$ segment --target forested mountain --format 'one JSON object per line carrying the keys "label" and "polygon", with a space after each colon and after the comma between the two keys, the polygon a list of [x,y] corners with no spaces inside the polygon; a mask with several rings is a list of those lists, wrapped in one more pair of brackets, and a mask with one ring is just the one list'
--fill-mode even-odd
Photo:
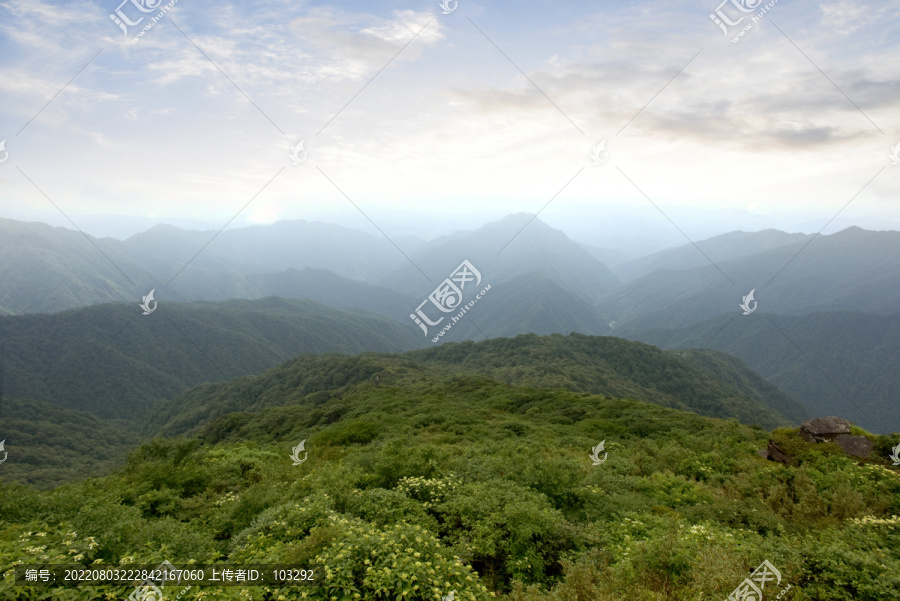
{"label": "forested mountain", "polygon": [[[21,222],[0,218],[0,295],[0,315],[53,312],[76,307],[140,297],[120,270],[124,270],[134,282],[150,282],[154,275],[139,263],[133,263],[130,258],[113,239],[105,246],[106,257],[79,232],[64,228],[54,228],[41,223]],[[95,244],[102,244],[102,240],[92,239]]]}
{"label": "forested mountain", "polygon": [[770,313],[801,314],[840,310],[888,314],[895,312],[900,304],[900,232],[865,231],[855,227],[827,236],[818,236],[812,241],[782,246],[763,252],[696,268],[680,270],[659,270],[620,287],[602,300],[599,308],[618,326],[680,328],[705,321],[716,315],[731,314],[737,310],[742,297],[754,289],[760,309]]}
{"label": "forested mountain", "polygon": [[8,454],[0,472],[0,480],[23,482],[42,488],[48,488],[92,476],[101,476],[124,464],[125,457],[141,440],[139,436],[128,430],[120,423],[104,419],[89,413],[65,408],[51,403],[11,398],[3,397],[0,407],[0,437]]}
{"label": "forested mountain", "polygon": [[217,272],[270,273],[307,267],[331,271],[339,275],[360,281],[372,283],[398,266],[404,259],[394,246],[381,235],[327,223],[301,220],[287,220],[268,225],[259,225],[225,230],[210,241],[216,231],[189,231],[166,225],[161,225],[131,237],[120,244],[134,257],[140,257],[144,264],[155,273],[171,277],[203,247],[202,251],[191,263],[191,268],[201,271]]}
{"label": "forested mountain", "polygon": [[415,348],[423,344],[410,326],[374,314],[333,309],[311,301],[269,298],[255,301],[232,300],[223,302],[161,303],[153,313],[144,316],[137,305],[107,304],[49,315],[8,316],[0,318],[4,371],[4,394],[11,397],[36,399],[106,417],[135,420],[156,400],[171,397],[200,382],[224,380],[262,371],[302,352],[326,352],[399,351]]}
{"label": "forested mountain", "polygon": [[[137,302],[153,288],[170,301],[253,299],[285,293],[333,300],[333,306],[357,306],[353,300],[364,296],[377,297],[374,310],[395,311],[392,304],[403,296],[367,284],[394,269],[404,258],[388,241],[363,232],[328,224],[293,221],[224,231],[213,239],[216,232],[187,231],[164,224],[124,241],[109,238],[97,239],[69,229],[0,218],[0,296],[0,315],[53,312],[108,302]],[[343,295],[321,285],[338,283]],[[333,279],[322,275],[322,269],[337,275]],[[384,299],[390,299],[391,308],[385,308]]]}
{"label": "forested mountain", "polygon": [[[480,291],[490,283],[490,288],[438,341],[482,340],[499,336],[511,337],[524,333],[544,335],[552,333],[578,332],[591,335],[609,334],[610,328],[593,305],[566,290],[546,275],[536,272],[507,280],[496,284],[484,277],[482,283],[473,290]],[[427,336],[421,335],[431,346],[436,333],[459,313],[451,312],[438,326],[431,326]],[[466,302],[475,297],[473,293],[466,293],[462,300]],[[437,311],[432,310],[432,317],[438,317]]]}
{"label": "forested mountain", "polygon": [[531,215],[515,214],[485,225],[471,232],[462,232],[430,242],[411,255],[410,260],[380,281],[382,285],[418,297],[428,294],[465,259],[470,261],[488,283],[497,284],[536,272],[551,280],[571,294],[592,302],[618,285],[618,278],[603,264],[580,245]]}
{"label": "forested mountain", "polygon": [[645,256],[629,260],[623,260],[607,264],[616,266],[613,271],[624,281],[630,281],[649,274],[659,269],[681,270],[708,266],[710,261],[718,263],[764,252],[771,249],[808,242],[814,236],[810,234],[788,233],[772,229],[753,232],[735,231],[696,242],[696,246],[690,243],[656,252]]}
{"label": "forested mountain", "polygon": [[832,312],[798,316],[762,314],[760,310],[748,316],[723,316],[683,329],[636,330],[622,335],[666,348],[692,348],[703,347],[721,350],[741,359],[753,370],[799,401],[814,415],[841,415],[875,432],[900,431],[900,335],[900,313],[888,316],[846,312]]}
{"label": "forested mountain", "polygon": [[467,342],[407,352],[405,356],[457,372],[487,375],[493,379],[534,387],[560,387],[575,391],[614,397],[629,397],[718,417],[734,417],[746,423],[772,426],[785,423],[784,418],[797,424],[809,417],[803,406],[752,371],[734,357],[713,351],[666,353],[655,347],[608,336],[589,336],[573,333],[566,336],[556,334],[549,336],[521,335],[514,338],[497,338],[476,344]]}
{"label": "forested mountain", "polygon": [[[359,387],[378,381],[388,386],[405,385],[455,373],[475,374],[528,387],[560,387],[579,392],[619,397],[624,396],[662,405],[769,427],[788,424],[806,416],[802,408],[776,388],[751,374],[744,366],[707,351],[703,360],[688,359],[647,345],[610,337],[591,337],[577,334],[566,337],[557,334],[546,338],[530,335],[455,344],[393,356],[366,354],[353,357],[337,355],[304,355],[261,374],[226,383],[212,383],[198,386],[173,399],[158,402],[142,421],[142,434],[175,435],[199,428],[230,411],[256,411],[268,407],[342,397]],[[717,363],[715,369],[704,364]]]}
{"label": "forested mountain", "polygon": [[405,323],[411,310],[421,301],[387,288],[350,279],[326,270],[307,268],[300,270],[292,269],[277,273],[224,274],[219,272],[195,273],[189,278],[175,280],[170,287],[160,290],[158,297],[181,301],[208,300],[225,300],[235,298],[256,299],[274,296],[292,299],[309,299],[336,308],[353,308],[394,318]]}
{"label": "forested mountain", "polygon": [[[896,527],[900,506],[900,480],[886,455],[896,440],[853,430],[873,444],[871,458],[848,457],[835,443],[807,443],[793,430],[766,431],[642,402],[555,389],[508,385],[482,375],[422,373],[422,364],[411,357],[302,357],[258,377],[202,386],[195,394],[239,398],[245,409],[210,420],[193,437],[150,440],[131,453],[124,468],[105,478],[72,484],[44,493],[10,483],[2,474],[17,449],[0,468],[0,599],[22,601],[127,598],[135,584],[63,587],[14,586],[12,564],[77,563],[88,566],[171,562],[175,566],[263,564],[321,565],[310,587],[194,586],[184,594],[226,601],[305,598],[314,601],[391,598],[526,601],[726,598],[766,559],[780,575],[766,586],[767,595],[837,601],[880,601],[900,596]],[[795,457],[790,466],[768,461],[756,453],[774,439]],[[163,583],[166,597],[180,595],[184,584]],[[468,350],[461,345],[446,345],[447,354]]]}
{"label": "forested mountain", "polygon": [[[333,307],[376,313],[392,320],[358,319],[338,329],[367,333],[348,346],[317,326],[285,341],[273,315],[260,330],[250,331],[239,311],[260,312],[254,305],[231,305],[227,335],[211,334],[212,363],[197,352],[191,361],[178,341],[195,345],[174,328],[163,345],[132,332],[125,349],[105,349],[101,341],[117,338],[127,320],[109,316],[73,325],[70,314],[46,317],[34,331],[46,333],[51,322],[65,334],[52,340],[15,334],[30,345],[24,350],[7,350],[9,390],[20,396],[89,409],[141,398],[168,398],[194,383],[260,371],[300,351],[403,350],[454,341],[553,333],[612,334],[658,343],[669,348],[704,346],[728,320],[739,317],[744,328],[757,316],[820,316],[788,322],[800,349],[762,331],[732,336],[733,324],[712,347],[732,353],[816,412],[836,412],[851,398],[861,409],[848,408],[852,417],[879,431],[878,420],[894,425],[893,379],[869,367],[900,363],[896,349],[884,343],[877,328],[847,326],[829,339],[843,341],[830,357],[811,360],[803,355],[828,347],[822,337],[850,317],[832,322],[823,314],[837,310],[888,316],[900,305],[900,233],[849,229],[825,237],[775,231],[735,232],[696,242],[706,257],[690,244],[628,261],[606,248],[581,245],[530,215],[521,214],[430,241],[398,237],[410,260],[383,239],[349,228],[299,221],[224,231],[207,247],[211,233],[160,226],[126,240],[93,239],[99,250],[77,231],[0,219],[0,313],[45,312],[122,299],[136,311],[139,299],[153,288],[162,308],[193,300],[256,299],[274,296],[311,299]],[[490,284],[490,290],[435,343],[438,326],[423,333],[409,316],[464,259],[468,259],[482,275],[479,290]],[[113,372],[137,370],[134,382],[108,382],[102,370],[80,373],[73,383],[53,377],[55,373],[74,376],[89,359],[109,352]],[[170,368],[158,357],[153,369],[137,357],[146,343],[156,355],[180,357]],[[740,316],[739,302],[752,289],[759,308],[754,317]],[[828,365],[835,382],[825,385],[812,365]],[[594,254],[614,260],[624,284]],[[429,305],[427,309],[446,326],[456,313],[439,314]],[[195,261],[169,284],[171,277],[202,248]]]}

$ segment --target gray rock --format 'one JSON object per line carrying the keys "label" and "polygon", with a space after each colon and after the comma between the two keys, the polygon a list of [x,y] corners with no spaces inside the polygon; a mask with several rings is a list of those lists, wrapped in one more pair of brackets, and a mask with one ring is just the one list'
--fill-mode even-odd
{"label": "gray rock", "polygon": [[800,428],[800,435],[808,442],[823,442],[830,441],[842,434],[850,435],[850,422],[842,418],[831,416],[816,418],[803,423]]}
{"label": "gray rock", "polygon": [[864,436],[855,436],[843,434],[836,437],[834,442],[844,450],[848,454],[857,457],[864,458],[869,456],[873,449],[873,444],[869,439]]}
{"label": "gray rock", "polygon": [[773,440],[769,440],[767,447],[767,458],[770,460],[779,462],[790,466],[793,458],[781,450]]}

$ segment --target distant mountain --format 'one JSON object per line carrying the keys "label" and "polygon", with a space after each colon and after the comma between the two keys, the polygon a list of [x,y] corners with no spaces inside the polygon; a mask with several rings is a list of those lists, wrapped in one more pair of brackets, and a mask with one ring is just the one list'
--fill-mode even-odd
{"label": "distant mountain", "polygon": [[255,301],[234,300],[225,302],[160,303],[156,311],[145,317],[136,305],[107,304],[54,314],[0,317],[0,338],[3,354],[4,394],[16,398],[32,398],[110,418],[135,419],[156,400],[171,397],[200,382],[224,380],[265,370],[300,353],[339,351],[353,354],[369,350],[390,352],[417,348],[423,344],[410,327],[374,313],[340,311],[311,301],[269,298]]}
{"label": "distant mountain", "polygon": [[[477,303],[463,315],[439,341],[444,342],[515,336],[528,333],[541,335],[574,332],[590,335],[601,335],[610,333],[610,328],[592,304],[564,289],[551,278],[544,274],[536,272],[515,277],[497,284],[484,277],[479,290],[489,283],[491,287]],[[422,336],[430,347],[437,332],[459,314],[454,312],[438,325],[429,327],[429,336]],[[470,301],[471,295],[463,296],[463,301]]]}
{"label": "distant mountain", "polygon": [[494,339],[478,343],[445,344],[435,348],[395,355],[365,354],[353,357],[332,354],[300,356],[262,374],[228,382],[202,384],[175,398],[157,403],[141,422],[142,433],[173,435],[200,429],[229,412],[255,412],[267,407],[306,404],[314,406],[330,399],[351,396],[357,390],[374,386],[406,386],[461,374],[476,374],[501,382],[509,379],[514,386],[564,388],[580,392],[630,398],[694,412],[703,415],[737,419],[766,427],[792,423],[782,412],[793,413],[797,418],[806,416],[801,407],[773,386],[761,380],[738,362],[707,350],[698,361],[647,345],[615,338],[556,334],[545,338],[532,335]]}
{"label": "distant mountain", "polygon": [[327,270],[305,268],[301,270],[291,269],[276,273],[256,273],[240,274],[216,272],[205,272],[194,275],[189,284],[177,280],[167,289],[161,289],[156,298],[171,298],[181,301],[211,300],[216,301],[238,298],[257,299],[273,296],[294,299],[309,299],[336,308],[351,308],[376,313],[406,322],[411,308],[417,304],[414,298],[384,287],[368,284],[337,275]]}
{"label": "distant mountain", "polygon": [[551,280],[567,291],[592,303],[618,285],[618,278],[603,264],[580,245],[530,214],[511,215],[470,232],[461,232],[426,243],[395,271],[378,282],[387,287],[418,298],[426,296],[464,260],[469,260],[488,282],[497,284],[536,272]]}
{"label": "distant mountain", "polygon": [[[361,231],[328,224],[293,221],[226,231],[215,237],[216,231],[188,231],[163,224],[123,241],[108,238],[98,239],[65,228],[0,219],[0,315],[53,312],[108,302],[137,302],[153,288],[170,301],[219,300],[230,298],[260,298],[291,289],[296,294],[308,294],[310,298],[329,298],[338,306],[355,306],[353,298],[380,297],[381,301],[398,295],[359,285],[379,279],[404,261],[403,255],[386,240]],[[307,269],[331,271],[346,280],[337,285],[348,293],[347,298],[315,287],[325,276],[308,272],[299,276],[294,271]],[[394,307],[381,309],[396,314]]]}
{"label": "distant mountain", "polygon": [[667,348],[690,348],[705,347],[721,350],[741,359],[752,369],[799,401],[814,415],[841,415],[874,432],[899,432],[900,425],[900,314],[886,316],[847,312],[832,312],[807,315],[768,315],[758,311],[748,316],[721,316],[689,328],[636,330],[623,333],[626,337]]}
{"label": "distant mountain", "polygon": [[373,283],[397,267],[404,260],[402,255],[390,242],[380,235],[327,223],[292,220],[223,231],[210,243],[216,231],[189,231],[165,225],[160,225],[129,238],[121,244],[134,257],[139,257],[147,268],[169,279],[198,252],[189,269],[212,272],[271,273],[307,267],[331,271],[339,275],[360,281]]}
{"label": "distant mountain", "polygon": [[780,246],[766,251],[701,267],[681,270],[659,270],[619,287],[600,301],[600,309],[619,328],[679,328],[706,321],[714,316],[736,312],[743,296],[755,288],[755,298],[761,310],[771,313],[800,314],[840,310],[886,314],[894,313],[900,305],[900,232],[889,231],[883,232],[849,228],[840,232],[801,243]]}
{"label": "distant mountain", "polygon": [[804,243],[812,238],[812,234],[792,234],[772,229],[753,232],[736,231],[699,241],[695,244],[687,244],[663,250],[638,258],[607,263],[621,280],[630,281],[649,274],[658,269],[681,270],[708,266],[710,260],[717,263],[752,255],[779,247]]}
{"label": "distant mountain", "polygon": [[122,247],[120,240],[87,238],[77,231],[31,222],[19,222],[0,218],[0,315],[27,313],[47,313],[75,307],[134,298],[136,291],[123,272],[136,283],[153,281],[153,274],[138,263],[134,263]]}
{"label": "distant mountain", "polygon": [[597,259],[613,270],[615,273],[614,267],[629,260],[629,255],[619,249],[606,248],[588,244],[582,242],[581,246]]}

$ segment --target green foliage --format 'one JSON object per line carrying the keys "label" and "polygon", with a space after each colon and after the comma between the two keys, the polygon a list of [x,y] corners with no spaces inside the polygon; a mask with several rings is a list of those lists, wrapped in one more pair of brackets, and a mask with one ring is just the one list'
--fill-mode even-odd
{"label": "green foliage", "polygon": [[[189,436],[149,439],[133,450],[115,474],[42,491],[3,481],[0,485],[0,600],[127,598],[128,588],[44,589],[11,585],[14,562],[189,563],[283,563],[324,566],[324,587],[201,587],[183,598],[270,601],[304,598],[316,601],[379,599],[438,600],[455,590],[455,599],[526,601],[694,600],[724,598],[765,558],[775,564],[795,599],[880,601],[900,595],[900,533],[900,474],[884,456],[861,462],[829,447],[798,441],[794,430],[777,430],[770,436],[799,454],[797,465],[785,466],[759,457],[771,434],[763,430],[654,404],[554,388],[504,385],[483,375],[418,371],[422,362],[369,355],[348,360],[340,356],[299,357],[290,368],[202,390],[219,400],[242,395],[253,404],[212,419]],[[293,466],[291,448],[306,439],[307,461]],[[606,461],[593,466],[588,453],[605,439]],[[371,382],[372,371],[383,374],[379,387]],[[323,397],[321,386],[337,386]]]}
{"label": "green foliage", "polygon": [[[158,403],[146,415],[140,430],[147,434],[173,435],[200,432],[210,442],[252,435],[245,416],[235,416],[219,422],[226,413],[255,411],[271,407],[283,407],[283,413],[269,414],[266,426],[283,437],[288,436],[288,421],[302,419],[306,427],[336,422],[348,408],[343,403],[327,403],[362,387],[375,387],[373,394],[380,396],[378,388],[399,384],[410,385],[420,383],[427,388],[435,381],[464,376],[463,385],[476,389],[484,382],[510,380],[516,387],[539,388],[559,388],[596,395],[631,398],[714,417],[739,419],[743,422],[773,427],[790,423],[784,415],[805,416],[804,409],[738,362],[716,353],[697,353],[698,357],[684,358],[647,345],[610,337],[556,334],[548,336],[523,335],[480,342],[448,343],[438,347],[396,355],[368,353],[353,357],[338,354],[302,355],[264,373],[223,384],[202,384],[172,399]],[[585,419],[585,413],[572,405],[552,418],[559,424],[572,424]],[[421,424],[436,423],[438,416],[430,413],[417,416]],[[640,435],[650,435],[646,423]],[[380,386],[376,387],[373,379],[378,374]]]}
{"label": "green foliage", "polygon": [[[811,416],[837,415],[858,423],[870,431],[884,433],[900,431],[900,417],[896,410],[895,374],[900,370],[900,318],[895,307],[885,307],[884,314],[843,311],[833,311],[834,305],[822,312],[805,315],[792,314],[802,299],[792,299],[785,312],[777,311],[767,299],[768,319],[734,319],[730,314],[711,318],[702,314],[695,325],[671,324],[672,329],[632,329],[620,335],[665,348],[685,349],[709,346],[732,356],[731,360],[741,360],[755,372],[802,404]],[[840,283],[841,296],[853,289],[844,278],[829,279],[830,284]],[[886,302],[888,294],[870,294],[863,302]],[[776,408],[797,422],[805,419],[776,404]],[[680,351],[690,355],[699,351]]]}
{"label": "green foliage", "polygon": [[568,528],[561,512],[552,507],[545,496],[530,489],[506,480],[488,480],[464,485],[434,509],[442,523],[440,528],[444,538],[460,556],[473,564],[493,588],[502,588],[503,584],[513,579],[523,579],[532,582],[541,582],[557,573],[560,554],[575,542],[568,539],[572,529]]}
{"label": "green foliage", "polygon": [[12,316],[0,316],[0,338],[4,343],[4,394],[13,398],[42,400],[64,408],[90,412],[97,416],[133,422],[145,412],[154,400],[171,399],[191,386],[258,373],[301,353],[360,353],[364,351],[392,352],[417,348],[422,341],[403,324],[379,315],[353,313],[307,300],[272,298],[250,301],[167,303],[160,305],[160,312],[135,321],[138,297],[134,303],[98,305],[56,314]]}
{"label": "green foliage", "polygon": [[0,401],[2,405],[2,421],[0,425],[0,440],[5,440],[5,449],[9,454],[1,472],[4,479],[29,484],[41,489],[47,489],[70,481],[106,474],[123,464],[125,455],[140,440],[138,436],[122,427],[85,412],[65,408],[49,403],[3,397]]}

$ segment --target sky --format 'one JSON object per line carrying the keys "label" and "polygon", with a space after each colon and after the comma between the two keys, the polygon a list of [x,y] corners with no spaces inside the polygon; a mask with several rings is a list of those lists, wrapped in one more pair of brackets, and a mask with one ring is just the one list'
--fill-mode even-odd
{"label": "sky", "polygon": [[516,213],[532,213],[580,241],[601,246],[649,250],[730,231],[768,228],[830,233],[854,224],[873,229],[900,229],[900,1],[792,2],[788,0],[539,2],[429,1],[352,2],[157,0],[66,1],[0,0],[0,183],[0,217],[40,221],[101,235],[128,236],[159,222],[209,230],[294,219],[331,221],[390,236],[409,234],[432,238]]}

